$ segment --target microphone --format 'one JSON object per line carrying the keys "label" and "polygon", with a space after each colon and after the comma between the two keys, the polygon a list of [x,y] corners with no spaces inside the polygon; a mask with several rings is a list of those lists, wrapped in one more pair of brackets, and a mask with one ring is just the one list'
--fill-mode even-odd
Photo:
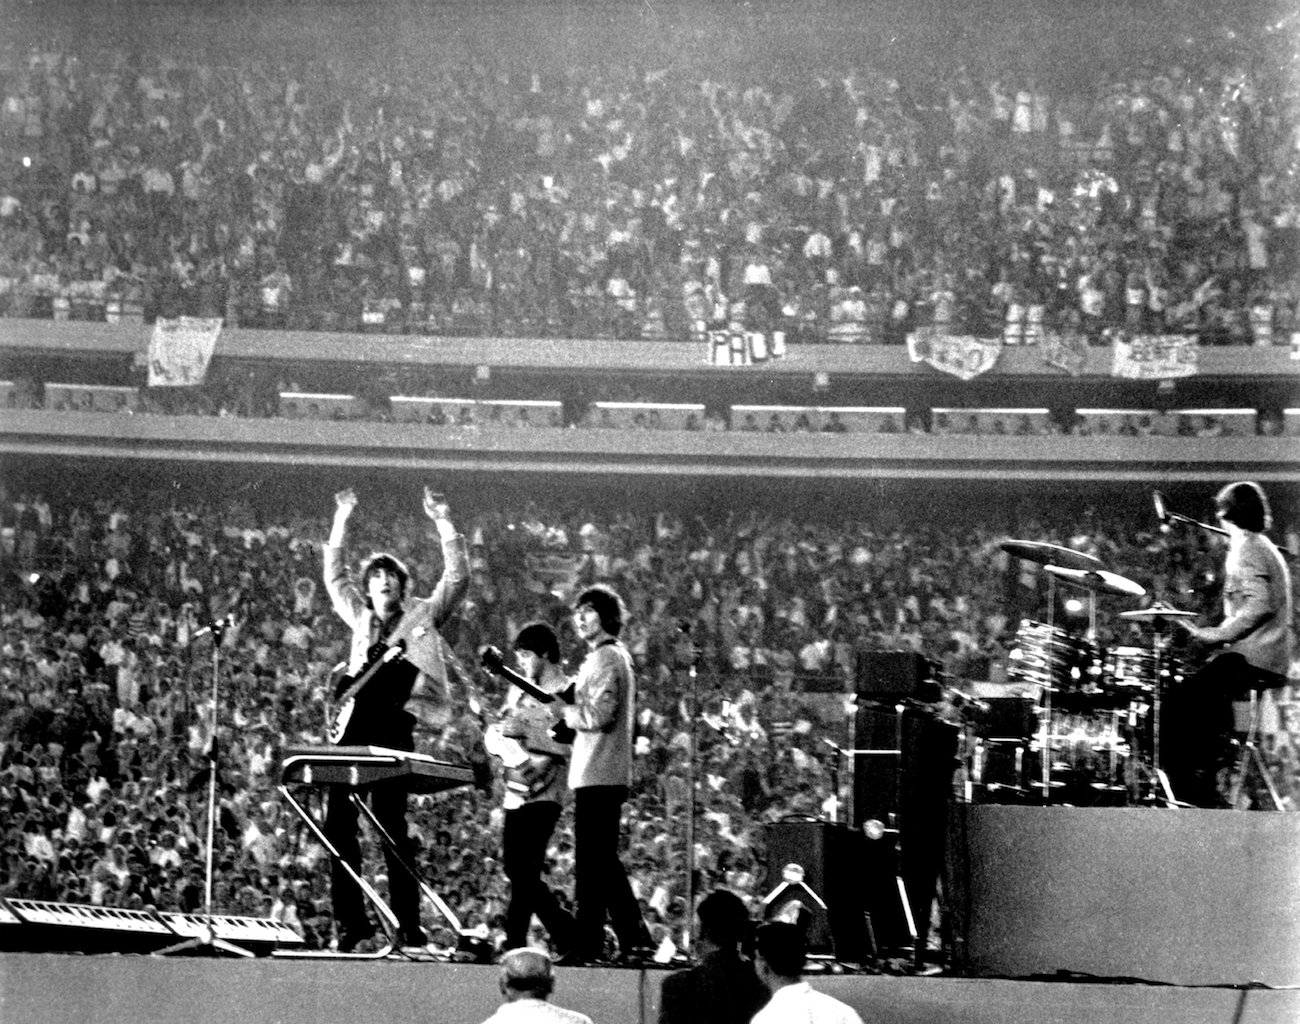
{"label": "microphone", "polygon": [[191,639],[197,639],[209,634],[215,634],[219,636],[224,630],[233,624],[234,620],[234,615],[232,611],[221,618],[210,622],[193,633]]}
{"label": "microphone", "polygon": [[1168,522],[1168,515],[1164,495],[1159,490],[1155,490],[1152,496],[1153,504],[1156,516],[1162,526],[1167,526]]}
{"label": "microphone", "polygon": [[963,691],[950,687],[944,687],[942,691],[956,709],[971,708],[981,712],[988,712],[991,706],[985,701]]}

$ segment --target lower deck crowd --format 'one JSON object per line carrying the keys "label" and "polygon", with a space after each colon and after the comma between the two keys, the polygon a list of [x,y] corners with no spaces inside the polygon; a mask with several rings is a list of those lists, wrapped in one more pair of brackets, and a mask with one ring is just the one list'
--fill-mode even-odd
{"label": "lower deck crowd", "polygon": [[[215,684],[219,807],[213,862],[213,912],[281,919],[321,949],[332,941],[327,857],[275,793],[283,749],[323,743],[329,670],[347,655],[348,633],[330,609],[320,574],[320,545],[328,533],[329,492],[322,490],[319,515],[259,511],[235,497],[181,502],[174,494],[127,490],[89,499],[6,494],[0,516],[0,896],[144,909],[197,910],[204,902],[208,755]],[[524,622],[542,618],[557,628],[572,671],[582,654],[568,618],[568,601],[589,581],[611,582],[630,606],[624,635],[639,672],[637,757],[625,828],[625,863],[655,939],[681,942],[687,888],[684,826],[694,754],[697,893],[722,885],[755,902],[765,892],[764,826],[790,816],[843,816],[836,757],[826,739],[845,743],[857,653],[866,650],[917,650],[935,661],[950,688],[1003,678],[1020,618],[1043,619],[1044,574],[1002,549],[1006,523],[895,523],[890,515],[830,524],[750,512],[703,518],[642,510],[598,513],[579,507],[457,512],[452,516],[470,541],[472,578],[468,599],[446,634],[460,658],[439,730],[421,738],[421,750],[454,762],[470,758],[482,730],[469,698],[499,704],[502,685],[477,668],[477,651],[489,643],[505,647]],[[468,788],[410,799],[420,870],[467,927],[499,942],[508,885],[500,864],[500,779],[488,791]],[[1081,548],[1175,606],[1196,601],[1219,557],[1199,533],[1160,534],[1150,522],[1100,524],[1087,515],[1021,520],[1017,536]],[[352,543],[353,563],[374,549],[394,551],[412,567],[415,593],[426,592],[440,572],[438,546],[413,508],[390,514],[363,501]],[[566,809],[549,854],[551,884],[564,892],[572,879],[572,834]],[[1106,645],[1146,643],[1142,624],[1119,620],[1103,600],[1098,639]],[[1294,810],[1300,785],[1293,748],[1275,750],[1285,801]],[[454,941],[440,920],[429,919],[435,941]]]}

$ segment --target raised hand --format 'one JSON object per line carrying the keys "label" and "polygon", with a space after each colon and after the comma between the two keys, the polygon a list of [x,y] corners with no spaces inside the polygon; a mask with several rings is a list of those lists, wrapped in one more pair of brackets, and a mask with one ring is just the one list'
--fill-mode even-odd
{"label": "raised hand", "polygon": [[358,499],[354,490],[349,488],[336,493],[335,497],[337,509],[350,514],[358,503]]}
{"label": "raised hand", "polygon": [[424,511],[429,518],[435,521],[448,521],[450,516],[449,508],[443,495],[426,485],[424,489],[423,503]]}
{"label": "raised hand", "polygon": [[499,672],[505,665],[504,655],[497,647],[489,645],[483,649],[480,655],[480,661],[483,667],[494,674]]}

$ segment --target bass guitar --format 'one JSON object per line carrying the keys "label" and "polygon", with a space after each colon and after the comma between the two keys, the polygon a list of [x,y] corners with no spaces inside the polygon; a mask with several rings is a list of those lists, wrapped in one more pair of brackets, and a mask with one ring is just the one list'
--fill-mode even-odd
{"label": "bass guitar", "polygon": [[574,688],[572,684],[565,690],[556,695],[541,689],[525,677],[507,666],[502,652],[494,646],[488,646],[482,651],[480,657],[481,663],[485,669],[494,675],[514,685],[543,705],[559,700],[572,704]]}
{"label": "bass guitar", "polygon": [[473,700],[471,704],[484,728],[484,746],[488,753],[503,765],[507,789],[527,799],[535,797],[550,787],[564,770],[565,760],[560,755],[530,749],[517,735],[549,735],[556,743],[567,744],[572,737],[565,738],[562,731],[568,728],[562,721],[557,723],[553,713],[544,706],[562,698],[541,689],[530,680],[506,666],[501,652],[493,646],[482,651],[481,664],[490,672],[516,686],[535,700],[537,704],[513,708],[510,714],[511,735],[506,735],[502,722],[498,720],[489,723],[479,701]]}

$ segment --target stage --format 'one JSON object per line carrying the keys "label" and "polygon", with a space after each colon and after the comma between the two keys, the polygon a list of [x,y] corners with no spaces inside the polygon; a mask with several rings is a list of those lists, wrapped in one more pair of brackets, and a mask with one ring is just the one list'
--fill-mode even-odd
{"label": "stage", "polygon": [[[1096,1024],[1296,1024],[1300,1019],[1300,814],[1132,808],[1077,808],[962,804],[951,809],[947,866],[952,968],[940,976],[818,972],[811,975],[813,985],[851,1004],[870,1024]],[[232,1024],[355,1024],[359,1020],[398,1024],[478,1024],[499,1005],[495,967],[437,960],[308,958],[271,952],[249,959],[129,954],[149,937],[124,933],[117,948],[108,924],[92,934],[84,925],[0,921],[0,1020],[7,1024]],[[660,984],[670,969],[560,968],[555,1001],[590,1015],[597,1024],[656,1024]],[[35,951],[44,948],[76,949],[79,934],[87,938],[81,955]]]}
{"label": "stage", "polygon": [[[0,1019],[7,1024],[288,1024],[480,1024],[500,1002],[492,966],[391,961],[357,962],[263,958],[248,960],[0,953]],[[1295,1024],[1300,1018],[1300,992],[1233,988],[854,975],[814,976],[813,985],[851,1004],[870,1024]],[[653,1024],[657,1020],[659,987],[667,972],[582,968],[558,969],[555,1002],[589,1014],[597,1024]]]}

